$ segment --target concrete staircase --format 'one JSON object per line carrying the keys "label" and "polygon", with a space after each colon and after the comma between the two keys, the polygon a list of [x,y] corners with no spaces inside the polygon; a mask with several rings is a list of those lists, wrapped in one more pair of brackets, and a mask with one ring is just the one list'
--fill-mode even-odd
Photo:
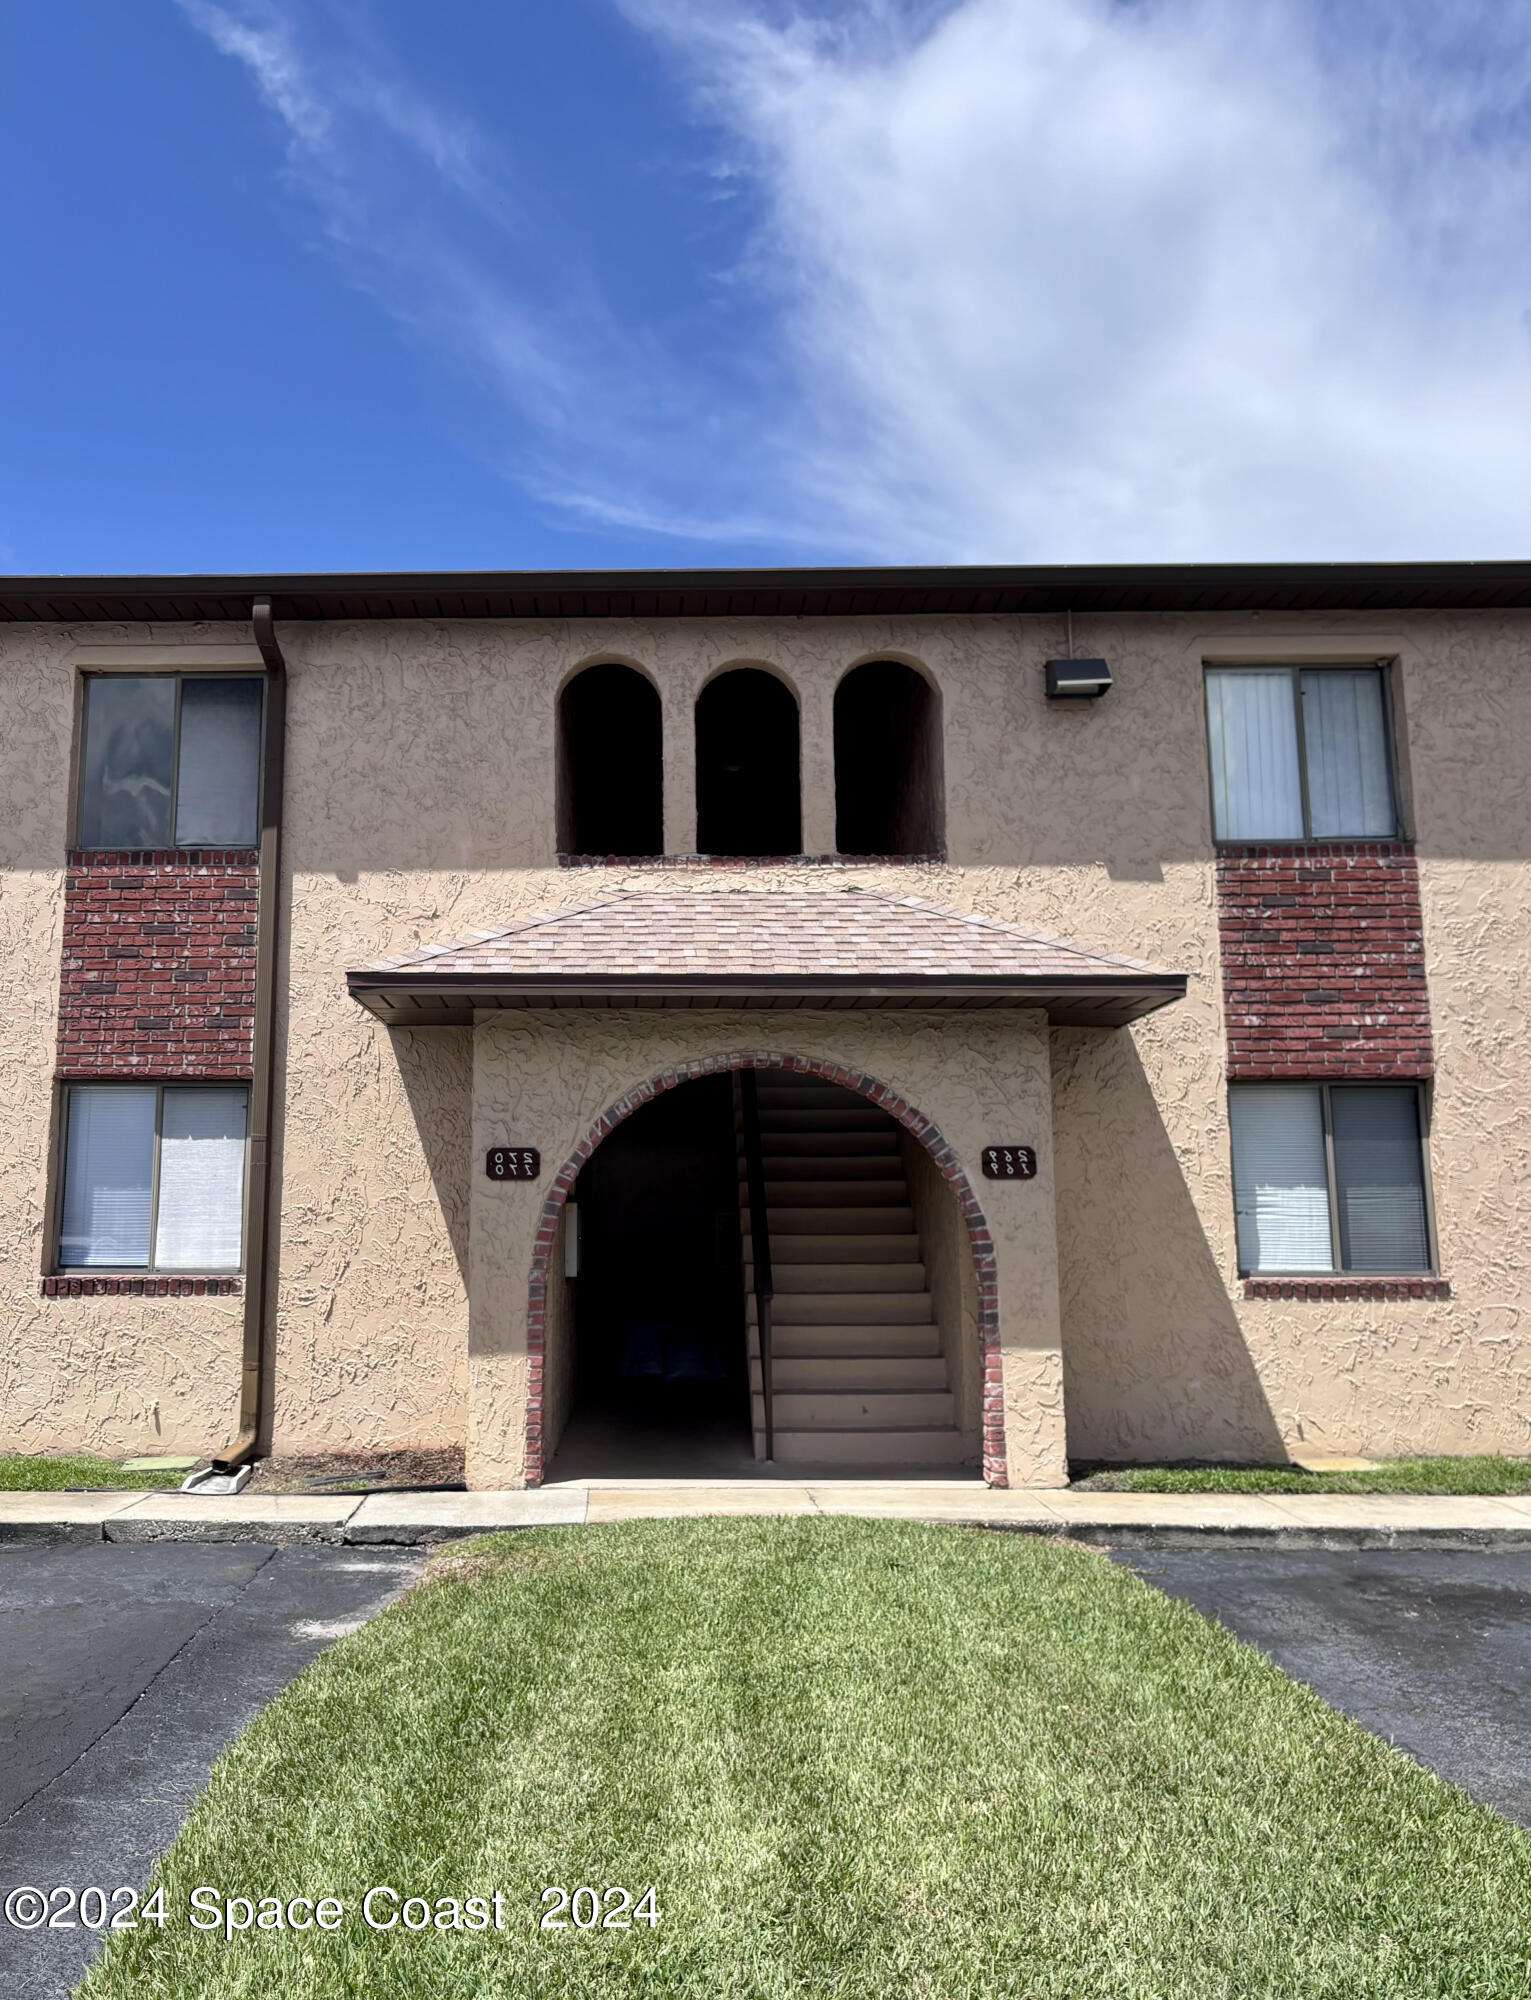
{"label": "concrete staircase", "polygon": [[[962,1465],[963,1443],[903,1166],[896,1120],[851,1091],[788,1073],[762,1071],[757,1086],[774,1291],[772,1318],[774,1462],[864,1465],[870,1470]],[[764,1420],[748,1191],[741,1145],[740,1188],[755,1456],[765,1457]]]}

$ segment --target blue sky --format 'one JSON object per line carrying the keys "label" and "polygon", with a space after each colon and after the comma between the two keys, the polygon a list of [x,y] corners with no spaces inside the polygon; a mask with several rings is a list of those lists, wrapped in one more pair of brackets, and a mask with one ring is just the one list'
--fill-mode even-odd
{"label": "blue sky", "polygon": [[21,572],[752,563],[1531,555],[1531,0],[1346,0],[656,0],[9,0],[3,128],[10,308],[1,318],[0,567]]}

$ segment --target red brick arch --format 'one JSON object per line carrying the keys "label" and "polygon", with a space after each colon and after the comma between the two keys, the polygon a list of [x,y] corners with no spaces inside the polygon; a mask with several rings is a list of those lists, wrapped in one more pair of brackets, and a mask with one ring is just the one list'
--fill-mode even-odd
{"label": "red brick arch", "polygon": [[951,1189],[966,1223],[977,1282],[982,1390],[983,1466],[985,1482],[998,1488],[1007,1485],[1000,1351],[997,1265],[988,1223],[958,1156],[937,1126],[880,1079],[840,1064],[773,1051],[743,1051],[677,1064],[649,1078],[607,1107],[556,1174],[539,1216],[529,1283],[527,1326],[528,1363],[527,1390],[526,1483],[540,1485],[544,1474],[543,1402],[547,1291],[560,1214],[581,1169],[613,1129],[643,1105],[670,1090],[703,1077],[747,1068],[790,1071],[816,1077],[857,1092],[897,1119],[925,1147]]}

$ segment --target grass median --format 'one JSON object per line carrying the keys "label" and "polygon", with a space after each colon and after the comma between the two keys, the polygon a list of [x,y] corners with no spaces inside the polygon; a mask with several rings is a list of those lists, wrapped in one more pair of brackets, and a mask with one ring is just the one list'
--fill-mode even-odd
{"label": "grass median", "polygon": [[1151,1466],[1098,1471],[1074,1483],[1081,1490],[1182,1493],[1392,1494],[1440,1496],[1510,1496],[1531,1494],[1531,1460],[1491,1455],[1387,1459],[1363,1469],[1324,1469],[1311,1471],[1295,1466]]}
{"label": "grass median", "polygon": [[[1531,1839],[1352,1724],[1218,1627],[1092,1552],[1014,1536],[904,1523],[797,1518],[658,1521],[538,1531],[459,1545],[406,1600],[327,1652],[250,1726],[224,1758],[159,1871],[167,1922],[118,1933],[79,1991],[84,2000],[490,2000],[630,1996],[1098,2000],[1522,2000],[1531,1989]],[[334,1897],[335,1929],[191,1929],[188,1898],[199,1886],[247,1900]],[[561,1901],[546,1890],[594,1889],[604,1918],[653,1886],[658,1925],[579,1928],[593,1900]],[[394,1893],[371,1907],[384,1920],[418,1896],[429,1927],[369,1929],[361,1901],[376,1886]],[[440,1928],[498,1890],[504,1929]]]}

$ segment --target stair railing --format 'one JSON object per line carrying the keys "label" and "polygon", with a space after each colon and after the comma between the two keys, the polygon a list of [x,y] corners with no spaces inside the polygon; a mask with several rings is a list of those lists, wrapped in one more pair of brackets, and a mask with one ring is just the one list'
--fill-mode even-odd
{"label": "stair railing", "polygon": [[774,1461],[774,1426],[771,1335],[773,1286],[764,1167],[761,1140],[756,1072],[746,1068],[741,1075],[741,1108],[750,1219],[754,1295],[756,1304],[766,1462]]}

